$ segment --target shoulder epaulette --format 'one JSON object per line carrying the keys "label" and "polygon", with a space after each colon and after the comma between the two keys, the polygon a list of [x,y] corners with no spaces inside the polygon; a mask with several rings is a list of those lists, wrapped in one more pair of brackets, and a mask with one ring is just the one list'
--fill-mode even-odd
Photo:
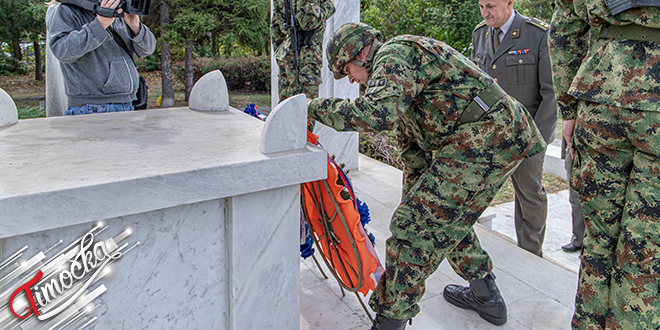
{"label": "shoulder epaulette", "polygon": [[475,31],[480,28],[486,25],[486,21],[484,19],[483,21],[476,25],[476,26],[473,31]]}
{"label": "shoulder epaulette", "polygon": [[528,23],[535,26],[544,31],[546,31],[549,29],[550,25],[547,23],[539,19],[535,18],[530,18],[527,20],[527,24]]}

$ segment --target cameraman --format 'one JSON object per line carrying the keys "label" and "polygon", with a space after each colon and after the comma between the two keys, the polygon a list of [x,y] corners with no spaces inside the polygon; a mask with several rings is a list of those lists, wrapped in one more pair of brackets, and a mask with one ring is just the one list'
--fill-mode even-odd
{"label": "cameraman", "polygon": [[[50,5],[55,5],[54,12],[47,21],[47,29],[50,36],[50,47],[53,54],[60,62],[65,82],[65,89],[68,100],[68,107],[63,115],[73,115],[134,110],[132,102],[136,97],[139,84],[139,76],[132,57],[133,52],[142,58],[154,52],[156,41],[153,33],[140,22],[139,16],[125,13],[123,18],[110,18],[101,16],[77,6],[51,1]],[[100,7],[115,9],[119,6],[121,0],[101,0]],[[121,41],[131,53],[131,55],[117,42]],[[121,14],[122,8],[116,10]]]}

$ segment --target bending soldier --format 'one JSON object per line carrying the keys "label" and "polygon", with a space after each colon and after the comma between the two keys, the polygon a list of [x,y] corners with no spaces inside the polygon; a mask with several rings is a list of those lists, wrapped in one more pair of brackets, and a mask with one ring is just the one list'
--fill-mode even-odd
{"label": "bending soldier", "polygon": [[[335,11],[334,0],[274,0],[272,21],[270,29],[275,58],[279,68],[278,92],[280,101],[302,92],[309,97],[317,97],[320,83],[321,85],[322,45],[326,21]],[[294,51],[292,44],[291,29],[287,20],[287,14],[291,15],[286,8],[287,1],[291,2],[295,20],[294,24],[296,29],[299,48],[298,63],[296,63]]]}
{"label": "bending soldier", "polygon": [[[564,127],[564,137],[574,158],[570,182],[580,195],[586,227],[572,329],[657,329],[660,318],[658,299],[658,285],[660,278],[660,160],[660,7],[633,7],[638,1],[622,0],[557,0],[549,40],[555,91]],[[660,6],[659,1],[645,1],[646,6]]]}
{"label": "bending soldier", "polygon": [[455,305],[477,311],[481,317],[494,324],[504,324],[507,320],[505,304],[494,281],[491,259],[482,248],[472,227],[500,188],[521,161],[542,151],[546,146],[530,115],[519,102],[509,96],[486,74],[467,58],[442,42],[419,36],[398,36],[382,44],[382,33],[364,23],[348,23],[337,30],[331,37],[326,49],[329,66],[336,80],[348,75],[350,81],[366,85],[365,95],[354,100],[332,98],[308,100],[310,117],[339,130],[379,131],[396,129],[405,164],[404,177],[404,196],[391,221],[390,228],[392,235],[387,241],[386,270],[370,300],[370,305],[377,314],[372,329],[404,329],[405,323],[419,312],[418,302],[424,293],[425,280],[435,271],[443,259],[447,258],[456,272],[471,283],[469,287],[450,285],[444,291]]}

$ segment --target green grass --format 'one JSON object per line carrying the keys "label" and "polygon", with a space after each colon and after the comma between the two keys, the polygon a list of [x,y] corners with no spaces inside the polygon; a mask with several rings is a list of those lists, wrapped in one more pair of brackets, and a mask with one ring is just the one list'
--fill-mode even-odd
{"label": "green grass", "polygon": [[18,118],[21,119],[28,119],[33,118],[46,117],[46,113],[45,109],[41,109],[40,107],[31,106],[27,106],[29,107],[24,107],[17,109],[18,111]]}
{"label": "green grass", "polygon": [[229,93],[229,102],[230,106],[240,110],[243,110],[249,103],[253,103],[260,107],[267,106],[271,106],[271,94],[243,94]]}

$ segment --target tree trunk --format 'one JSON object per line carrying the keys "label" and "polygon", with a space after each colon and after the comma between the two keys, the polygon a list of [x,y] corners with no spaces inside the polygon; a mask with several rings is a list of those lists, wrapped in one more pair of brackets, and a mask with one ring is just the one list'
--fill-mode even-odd
{"label": "tree trunk", "polygon": [[188,102],[189,100],[190,93],[192,89],[193,85],[193,74],[192,61],[193,41],[189,39],[186,43],[185,56],[185,101]]}
{"label": "tree trunk", "polygon": [[18,40],[12,40],[12,50],[13,52],[12,56],[15,61],[14,62],[14,72],[17,72],[19,67],[19,61],[22,61],[22,51],[20,45],[20,41]]}
{"label": "tree trunk", "polygon": [[42,66],[42,56],[40,46],[39,39],[37,36],[33,42],[33,43],[35,55],[35,80],[40,80],[38,81],[44,80]]}
{"label": "tree trunk", "polygon": [[[161,43],[161,80],[162,92],[161,107],[174,107],[174,100],[173,83],[171,63],[171,46],[167,43]],[[161,0],[160,13],[160,23],[163,33],[168,30],[169,18],[169,6],[166,0]]]}
{"label": "tree trunk", "polygon": [[217,57],[219,54],[219,49],[217,41],[217,32],[215,31],[214,30],[211,34],[211,44],[212,50],[211,52],[212,56]]}

